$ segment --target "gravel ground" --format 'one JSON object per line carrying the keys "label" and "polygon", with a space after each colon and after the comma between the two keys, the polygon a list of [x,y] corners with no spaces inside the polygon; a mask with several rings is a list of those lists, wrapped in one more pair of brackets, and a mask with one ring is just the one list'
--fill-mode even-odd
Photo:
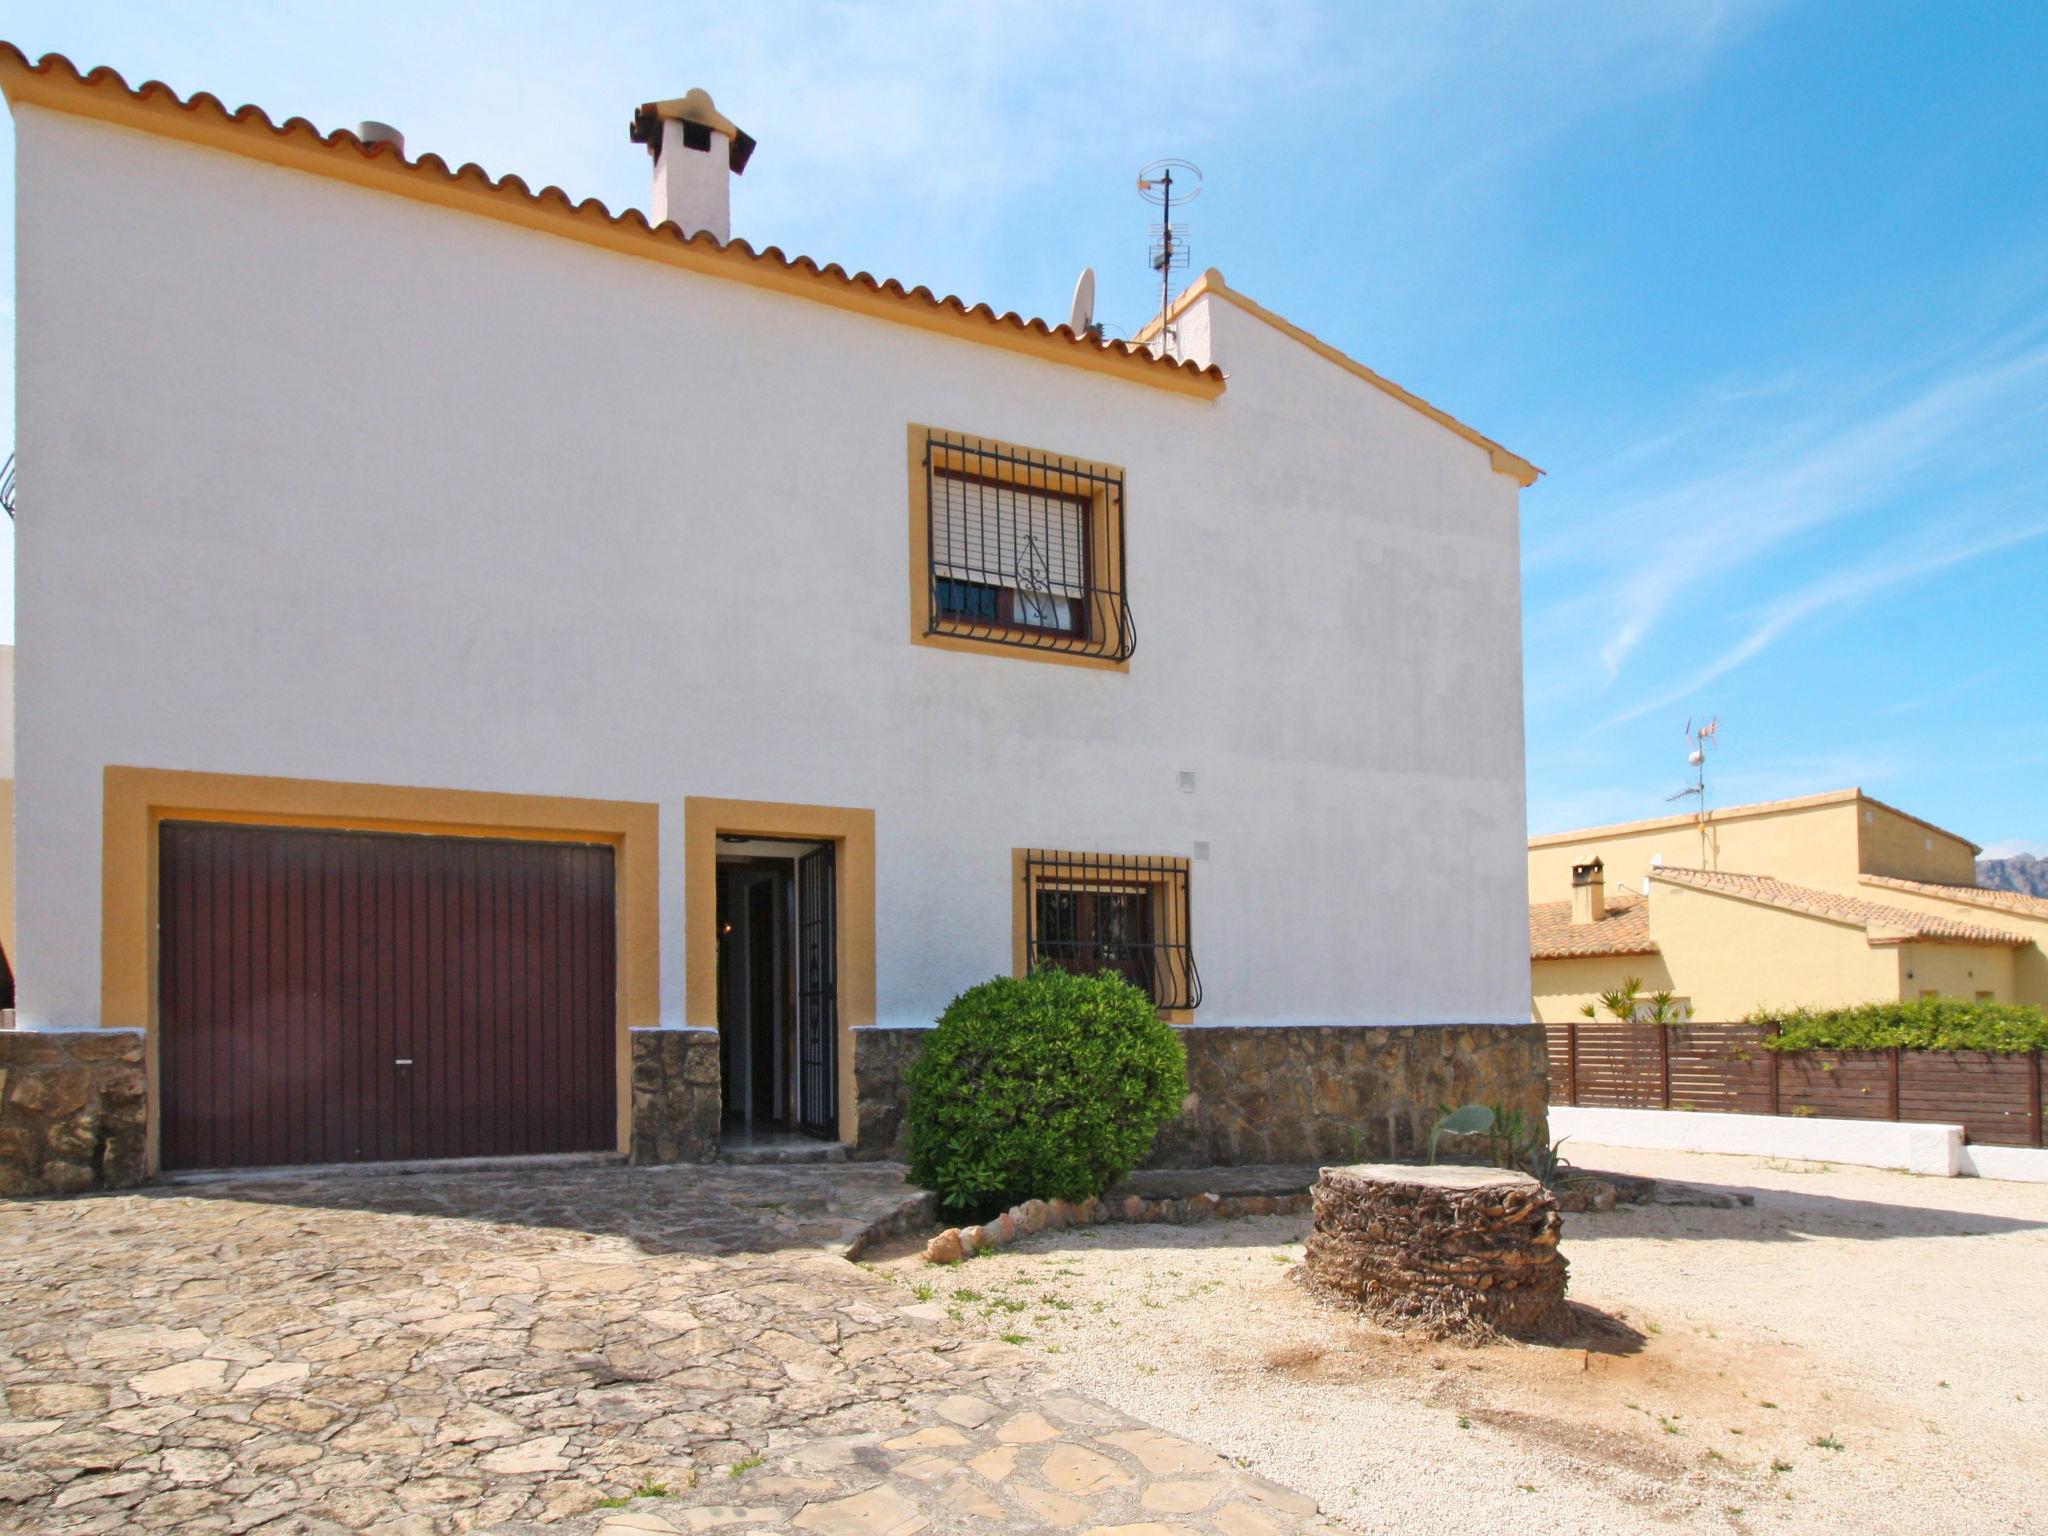
{"label": "gravel ground", "polygon": [[2048,1532],[2048,1186],[1938,1179],[1810,1164],[1574,1146],[1578,1164],[1753,1192],[1750,1209],[1639,1207],[1565,1218],[1572,1300],[1591,1311],[1581,1346],[1456,1348],[1386,1333],[1307,1296],[1294,1278],[1308,1217],[1268,1217],[1191,1227],[1107,1227],[1045,1234],[945,1271],[900,1254],[879,1267],[902,1285],[948,1303],[961,1326],[1040,1350],[1072,1385],[1150,1422],[1216,1446],[1256,1472],[1318,1497],[1327,1513],[1361,1530],[1495,1528],[1589,1536],[1659,1527],[1716,1532]]}

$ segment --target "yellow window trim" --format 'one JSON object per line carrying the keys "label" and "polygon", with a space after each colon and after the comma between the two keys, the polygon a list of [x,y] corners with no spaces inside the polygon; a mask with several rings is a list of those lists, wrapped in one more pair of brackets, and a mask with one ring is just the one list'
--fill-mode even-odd
{"label": "yellow window trim", "polygon": [[716,861],[720,836],[831,842],[835,847],[838,965],[837,1101],[840,1139],[851,1146],[858,1132],[852,1030],[876,1023],[875,898],[875,815],[868,809],[690,796],[684,803],[686,950],[686,1020],[692,1027],[718,1028]]}
{"label": "yellow window trim", "polygon": [[[1091,570],[1114,574],[1113,587],[1127,596],[1128,496],[1121,520],[1109,515],[1106,490],[1084,475],[1123,478],[1122,466],[1080,459],[1070,454],[1019,445],[970,433],[913,422],[906,425],[909,524],[910,635],[913,644],[943,650],[1128,673],[1130,662],[1082,653],[1035,649],[959,634],[928,632],[931,611],[930,526],[931,511],[925,457],[930,434],[967,440],[988,451],[1021,458],[1044,457],[1075,465],[1081,475],[1067,476],[1021,466],[1002,466],[1001,478],[1022,488],[1087,495],[1090,499],[1089,535]],[[968,469],[970,454],[944,455],[937,468]]]}
{"label": "yellow window trim", "polygon": [[659,1024],[659,919],[658,806],[647,803],[111,766],[103,778],[101,1024],[145,1029],[149,1102],[148,1167],[158,1168],[158,831],[163,820],[191,820],[289,827],[603,843],[614,847],[618,949],[616,1075],[619,1149],[631,1149],[630,1029]]}
{"label": "yellow window trim", "polygon": [[[1013,897],[1012,975],[1023,978],[1030,969],[1028,946],[1029,905],[1040,889],[1059,889],[1064,882],[1041,880],[1031,869],[1031,859],[1080,862],[1102,855],[1038,848],[1013,848],[1011,889]],[[1151,889],[1169,901],[1187,900],[1192,927],[1191,862],[1183,857],[1145,856],[1160,867],[1111,882],[1090,881],[1091,889],[1112,883],[1118,888]],[[1159,1009],[1160,1018],[1172,1024],[1190,1024],[1193,1020],[1192,1009]]]}

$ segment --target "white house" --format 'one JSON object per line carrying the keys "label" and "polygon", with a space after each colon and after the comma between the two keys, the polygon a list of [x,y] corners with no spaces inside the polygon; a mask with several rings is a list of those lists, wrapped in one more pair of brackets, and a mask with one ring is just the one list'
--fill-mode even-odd
{"label": "white house", "polygon": [[18,141],[18,984],[23,1029],[135,1029],[150,1073],[151,1167],[638,1147],[681,1078],[717,1094],[713,1117],[864,1142],[857,1036],[927,1026],[962,987],[1042,958],[1123,968],[1196,1040],[1207,1026],[1494,1026],[1541,1104],[1541,1040],[1525,1048],[1524,806],[1517,511],[1532,465],[1206,274],[1176,304],[1171,354],[1088,338],[727,238],[730,186],[754,145],[700,93],[640,109],[634,137],[653,151],[652,221],[345,132],[326,134],[0,49]]}

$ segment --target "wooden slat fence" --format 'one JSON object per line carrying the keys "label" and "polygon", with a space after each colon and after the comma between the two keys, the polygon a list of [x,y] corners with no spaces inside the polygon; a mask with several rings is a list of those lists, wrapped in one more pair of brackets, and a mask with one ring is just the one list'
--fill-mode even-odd
{"label": "wooden slat fence", "polygon": [[1971,1143],[2042,1148],[2044,1144],[2043,1087],[2045,1053],[1926,1052],[1897,1050],[1773,1052],[1762,1045],[1775,1026],[1696,1023],[1678,1026],[1592,1021],[1546,1024],[1551,1100],[1560,1104],[1962,1124]]}

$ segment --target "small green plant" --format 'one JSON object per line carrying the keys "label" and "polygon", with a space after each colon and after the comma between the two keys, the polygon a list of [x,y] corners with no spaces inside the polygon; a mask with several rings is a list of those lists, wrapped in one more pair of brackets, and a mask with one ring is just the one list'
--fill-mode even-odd
{"label": "small green plant", "polygon": [[1099,1195],[1146,1155],[1159,1128],[1178,1113],[1187,1091],[1185,1048],[1144,992],[1112,972],[1088,977],[1043,967],[1022,978],[1000,977],[964,991],[948,1005],[907,1077],[910,1178],[956,1210],[1004,1208],[1030,1198],[1082,1200]]}
{"label": "small green plant", "polygon": [[1780,1458],[1774,1458],[1771,1464],[1771,1470],[1773,1474],[1787,1473],[1793,1470],[1793,1464]]}
{"label": "small green plant", "polygon": [[669,1497],[670,1491],[665,1485],[645,1478],[632,1489],[630,1493],[599,1500],[595,1508],[612,1509],[621,1508],[638,1499],[661,1499]]}
{"label": "small green plant", "polygon": [[1601,1008],[1618,1021],[1653,1024],[1663,1028],[1687,1024],[1693,1018],[1690,1005],[1677,998],[1668,988],[1645,995],[1643,978],[1625,977],[1620,987],[1599,994],[1596,1000],[1581,1005],[1580,1013],[1590,1019],[1598,1019]]}
{"label": "small green plant", "polygon": [[1529,1173],[1551,1188],[1569,1167],[1560,1153],[1565,1137],[1550,1143],[1537,1133],[1519,1109],[1499,1103],[1489,1105],[1473,1103],[1454,1108],[1440,1105],[1441,1116],[1430,1132],[1429,1162],[1437,1162],[1440,1142],[1444,1136],[1485,1136],[1486,1158],[1490,1165]]}
{"label": "small green plant", "polygon": [[914,1283],[911,1287],[912,1292],[920,1302],[928,1302],[934,1299],[936,1288],[933,1282],[926,1280],[921,1280]]}
{"label": "small green plant", "polygon": [[728,1468],[728,1477],[735,1480],[740,1479],[764,1464],[765,1458],[757,1454],[743,1458]]}
{"label": "small green plant", "polygon": [[1445,1112],[1432,1128],[1429,1149],[1429,1163],[1437,1163],[1441,1139],[1447,1135],[1487,1135],[1494,1131],[1496,1123],[1495,1113],[1490,1107],[1482,1104],[1468,1104]]}
{"label": "small green plant", "polygon": [[1845,1448],[1843,1443],[1831,1434],[1814,1437],[1810,1443],[1815,1447],[1832,1451],[1840,1451]]}
{"label": "small green plant", "polygon": [[1007,1332],[999,1335],[1002,1342],[1013,1345],[1022,1345],[1029,1342],[1029,1336],[1019,1332]]}
{"label": "small green plant", "polygon": [[1469,1430],[1472,1426],[1472,1422],[1468,1416],[1461,1414],[1457,1418],[1457,1427],[1463,1430]]}

